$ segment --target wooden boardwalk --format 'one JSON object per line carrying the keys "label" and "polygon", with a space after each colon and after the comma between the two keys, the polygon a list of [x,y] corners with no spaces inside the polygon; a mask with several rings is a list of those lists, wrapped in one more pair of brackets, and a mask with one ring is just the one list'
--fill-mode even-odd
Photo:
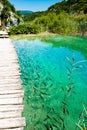
{"label": "wooden boardwalk", "polygon": [[25,119],[26,118],[22,117],[23,107],[23,99],[24,93],[21,85],[20,72],[17,56],[15,49],[13,44],[9,38],[0,38],[0,130],[23,130],[25,125]]}

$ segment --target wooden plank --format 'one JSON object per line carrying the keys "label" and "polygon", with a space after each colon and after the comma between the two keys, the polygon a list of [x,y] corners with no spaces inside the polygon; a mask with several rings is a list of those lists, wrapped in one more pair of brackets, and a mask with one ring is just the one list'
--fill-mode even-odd
{"label": "wooden plank", "polygon": [[0,119],[12,118],[17,117],[21,117],[22,115],[22,111],[18,110],[16,111],[8,111],[0,112]]}
{"label": "wooden plank", "polygon": [[[0,57],[0,61],[7,62],[3,60],[8,59],[9,61],[14,60],[18,60],[18,59],[15,54],[15,58],[13,54],[13,56],[9,55],[5,56],[7,54],[2,54],[3,57]],[[1,52],[0,51],[0,53],[1,53]]]}
{"label": "wooden plank", "polygon": [[8,84],[18,84],[18,83],[22,84],[22,83],[21,79],[20,81],[15,80],[11,81],[6,81],[2,80],[1,82],[0,80],[0,84],[5,84],[3,85]]}
{"label": "wooden plank", "polygon": [[23,111],[23,105],[0,105],[0,112],[11,111],[16,111],[20,110]]}
{"label": "wooden plank", "polygon": [[[14,64],[12,63],[18,63],[18,60],[16,59],[9,59],[5,58],[7,59],[0,60],[1,66],[3,64],[7,64],[9,62],[10,63]],[[7,62],[7,61],[8,61],[8,62]]]}
{"label": "wooden plank", "polygon": [[16,79],[20,79],[20,76],[7,76],[9,77],[5,76],[1,75],[3,76],[0,76],[0,80],[6,79],[4,80]]}
{"label": "wooden plank", "polygon": [[[11,68],[14,68],[10,65],[14,64],[12,65],[16,68],[20,66],[16,63],[15,64],[10,62],[10,63],[7,64],[7,67],[6,64],[2,64],[5,63],[9,62],[4,60],[3,61],[1,65],[0,63],[0,68],[8,68],[6,67]],[[10,61],[10,60],[9,59],[9,61]],[[12,60],[11,59],[11,61],[12,61]],[[18,60],[17,59],[17,61],[18,61]]]}
{"label": "wooden plank", "polygon": [[9,94],[15,94],[20,93],[20,94],[25,92],[22,90],[18,90],[20,89],[16,90],[0,90],[0,95]]}
{"label": "wooden plank", "polygon": [[3,90],[7,90],[5,91],[10,90],[18,90],[22,89],[22,86],[20,85],[16,85],[12,86],[12,84],[10,85],[0,85],[0,91]]}
{"label": "wooden plank", "polygon": [[17,128],[5,129],[1,129],[4,130],[24,130],[24,127],[19,127],[21,128]]}
{"label": "wooden plank", "polygon": [[17,86],[15,87],[21,87],[21,84],[20,83],[16,84],[10,84],[11,85],[9,86],[9,84],[2,84],[0,82],[0,87],[13,87]]}
{"label": "wooden plank", "polygon": [[8,64],[6,63],[11,64],[17,64],[18,62],[18,60],[13,61],[15,60],[13,60],[9,62],[3,61],[3,64]]}
{"label": "wooden plank", "polygon": [[0,128],[1,130],[3,129],[7,129],[10,128],[8,129],[13,128],[21,127],[25,126],[25,118],[11,118],[7,119],[0,119]]}
{"label": "wooden plank", "polygon": [[5,79],[7,80],[12,79],[20,79],[20,76],[18,75],[14,76],[16,75],[10,76],[2,76],[4,75],[0,76],[0,80]]}
{"label": "wooden plank", "polygon": [[0,76],[1,74],[3,78],[4,76],[7,77],[8,76],[9,77],[19,75],[20,77],[21,73],[19,72],[13,72],[15,73],[11,72],[7,73],[8,72],[0,72]]}
{"label": "wooden plank", "polygon": [[4,61],[5,59],[9,61],[13,61],[13,60],[17,61],[18,60],[15,56],[14,58],[9,56],[7,58],[7,56],[4,58],[0,59],[0,61],[5,62],[7,61]]}
{"label": "wooden plank", "polygon": [[4,100],[0,99],[0,105],[12,105],[16,104],[19,105],[23,103],[23,97],[20,97],[16,98],[12,98],[2,99]]}
{"label": "wooden plank", "polygon": [[21,68],[17,65],[13,65],[13,66],[12,68],[12,65],[8,66],[10,65],[6,66],[6,64],[2,64],[4,65],[0,65],[0,68],[4,69],[7,68],[12,69],[14,67],[15,68]]}
{"label": "wooden plank", "polygon": [[[0,55],[1,60],[2,59],[2,55],[4,55],[5,56],[6,55],[7,57],[3,57],[3,59],[8,57],[9,55],[11,57],[17,58],[17,55],[16,55],[17,54],[12,52],[13,54],[10,54],[11,52],[7,53],[7,51],[6,52],[2,52],[2,55]],[[11,51],[12,51],[12,48]],[[14,50],[13,51],[14,51]],[[0,51],[1,52],[1,51]],[[7,54],[7,55],[6,54]]]}
{"label": "wooden plank", "polygon": [[21,80],[19,78],[15,79],[14,78],[10,79],[12,78],[6,79],[8,78],[2,78],[4,79],[0,79],[0,85],[3,81],[8,83],[9,81],[9,83],[14,82],[21,82]]}
{"label": "wooden plank", "polygon": [[[1,73],[6,73],[7,74],[7,73],[9,74],[9,73],[20,73],[20,70],[14,69],[14,68],[10,70],[10,69],[6,69],[6,70],[5,69],[0,71],[0,75]],[[8,73],[8,72],[10,72]]]}
{"label": "wooden plank", "polygon": [[14,65],[12,69],[6,68],[2,69],[1,67],[0,69],[0,73],[2,72],[6,72],[9,71],[7,72],[11,71],[12,72],[17,71],[15,72],[19,71],[19,68],[14,68]]}
{"label": "wooden plank", "polygon": [[11,66],[1,66],[0,69],[11,69],[16,68],[14,69],[19,69],[19,66],[13,66],[15,65]]}
{"label": "wooden plank", "polygon": [[[10,98],[14,98],[23,97],[24,93],[16,93],[18,94],[14,93],[16,94],[10,94],[4,95],[0,95],[0,99],[2,99],[2,100],[6,98],[6,99]],[[4,89],[4,91],[5,91],[5,90]]]}

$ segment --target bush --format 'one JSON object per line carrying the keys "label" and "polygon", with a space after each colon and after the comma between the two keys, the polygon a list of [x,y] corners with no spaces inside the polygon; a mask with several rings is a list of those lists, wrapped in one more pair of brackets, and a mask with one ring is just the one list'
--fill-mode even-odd
{"label": "bush", "polygon": [[68,35],[75,35],[79,33],[80,34],[84,35],[85,33],[86,31],[87,33],[87,15],[81,15],[81,14],[77,16],[73,16],[65,13],[66,12],[63,12],[59,14],[51,13],[53,14],[49,13],[46,15],[44,15],[35,19],[34,21],[27,23],[21,24],[15,27],[11,27],[9,31],[10,31],[10,34],[36,34],[41,32],[45,32],[46,31],[59,34]]}
{"label": "bush", "polygon": [[21,34],[35,34],[39,32],[39,31],[38,27],[34,24],[21,24],[19,25],[14,27],[10,27],[9,32],[10,35]]}
{"label": "bush", "polygon": [[78,23],[78,32],[82,34],[80,35],[84,35],[87,31],[87,15],[82,14],[82,15],[77,16],[76,19]]}

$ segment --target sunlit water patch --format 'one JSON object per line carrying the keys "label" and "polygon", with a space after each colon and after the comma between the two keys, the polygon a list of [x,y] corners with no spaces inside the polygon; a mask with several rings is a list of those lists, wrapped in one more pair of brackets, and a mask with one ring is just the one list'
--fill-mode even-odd
{"label": "sunlit water patch", "polygon": [[21,76],[23,83],[23,87],[25,92],[24,97],[24,115],[26,118],[26,124],[25,130],[76,130],[74,129],[79,130],[79,125],[83,126],[85,121],[85,125],[87,125],[87,117],[85,109],[87,109],[87,64],[86,60],[83,55],[82,56],[80,52],[73,50],[69,50],[68,48],[62,47],[55,47],[51,44],[45,44],[45,43],[38,40],[29,41],[27,40],[16,40],[18,41],[14,41],[18,56],[22,75]]}

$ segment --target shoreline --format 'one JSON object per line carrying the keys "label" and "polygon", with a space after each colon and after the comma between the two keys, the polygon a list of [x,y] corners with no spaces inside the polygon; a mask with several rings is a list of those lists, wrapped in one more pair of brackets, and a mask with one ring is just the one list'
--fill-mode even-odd
{"label": "shoreline", "polygon": [[34,40],[32,39],[39,38],[44,38],[52,36],[52,37],[57,36],[59,36],[59,34],[50,33],[46,32],[42,32],[44,33],[32,34],[22,34],[12,35],[9,37],[13,40],[17,40],[26,38],[29,39]]}
{"label": "shoreline", "polygon": [[18,40],[28,38],[26,39],[33,40],[37,38],[43,38],[54,37],[65,36],[78,37],[86,37],[87,39],[87,33],[83,36],[80,34],[75,35],[71,35],[57,34],[46,32],[42,32],[44,33],[32,34],[22,34],[12,35],[8,36],[13,40]]}

